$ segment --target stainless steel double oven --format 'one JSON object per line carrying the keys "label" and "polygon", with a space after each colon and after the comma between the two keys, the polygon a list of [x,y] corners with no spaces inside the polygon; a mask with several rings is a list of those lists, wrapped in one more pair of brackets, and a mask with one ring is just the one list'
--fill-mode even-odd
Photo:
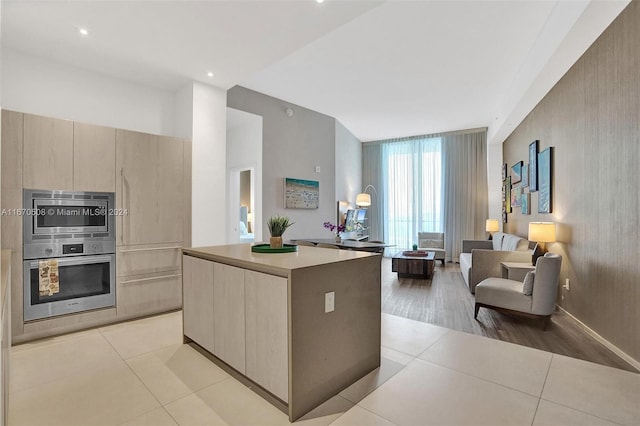
{"label": "stainless steel double oven", "polygon": [[25,189],[23,193],[24,281],[24,320],[28,321],[106,307],[115,306],[115,214],[114,193],[58,191]]}

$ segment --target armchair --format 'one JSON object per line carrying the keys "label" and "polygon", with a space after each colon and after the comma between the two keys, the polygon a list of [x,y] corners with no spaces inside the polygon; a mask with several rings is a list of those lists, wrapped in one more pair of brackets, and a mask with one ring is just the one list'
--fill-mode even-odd
{"label": "armchair", "polygon": [[440,260],[444,266],[445,262],[445,254],[446,256],[445,246],[444,233],[434,232],[418,232],[418,242],[419,240],[418,249],[425,251],[431,251],[435,253],[434,260]]}
{"label": "armchair", "polygon": [[543,321],[543,331],[547,328],[552,313],[555,307],[562,257],[553,253],[547,253],[542,257],[538,258],[534,271],[528,273],[523,282],[499,278],[486,278],[476,286],[475,299],[476,297],[474,318],[477,318],[480,307],[495,309],[496,308],[519,313],[527,316],[540,317]]}

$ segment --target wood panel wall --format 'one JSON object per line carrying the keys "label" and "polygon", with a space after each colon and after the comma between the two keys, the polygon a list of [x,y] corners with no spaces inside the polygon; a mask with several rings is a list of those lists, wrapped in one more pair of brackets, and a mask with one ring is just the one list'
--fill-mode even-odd
{"label": "wood panel wall", "polygon": [[640,359],[640,202],[640,1],[631,1],[627,7],[506,140],[503,146],[504,160],[510,166],[521,160],[528,164],[528,144],[534,139],[540,139],[540,151],[549,146],[554,146],[553,183],[553,214],[537,214],[538,193],[531,193],[531,216],[522,215],[518,207],[508,217],[507,232],[527,236],[529,221],[553,221],[557,223],[558,242],[546,245],[549,250],[563,255],[561,283],[570,278],[570,291],[560,289],[558,303],[594,331],[634,359]]}

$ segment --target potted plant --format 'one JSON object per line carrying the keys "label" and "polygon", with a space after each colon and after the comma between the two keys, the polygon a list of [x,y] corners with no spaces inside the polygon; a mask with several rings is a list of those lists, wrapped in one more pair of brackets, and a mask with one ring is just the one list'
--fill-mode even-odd
{"label": "potted plant", "polygon": [[285,231],[289,227],[295,223],[291,222],[289,218],[285,216],[281,216],[277,215],[279,216],[274,216],[268,219],[267,223],[271,237],[270,238],[270,248],[282,248],[283,244],[282,236]]}

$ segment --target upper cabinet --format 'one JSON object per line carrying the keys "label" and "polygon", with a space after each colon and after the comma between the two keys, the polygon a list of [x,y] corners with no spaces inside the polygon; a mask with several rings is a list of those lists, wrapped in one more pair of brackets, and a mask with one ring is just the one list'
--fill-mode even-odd
{"label": "upper cabinet", "polygon": [[23,151],[23,187],[33,189],[66,190],[73,190],[73,122],[28,114],[24,114]]}
{"label": "upper cabinet", "polygon": [[2,162],[1,177],[2,188],[22,189],[22,171],[23,163],[22,156],[23,150],[22,146],[23,136],[23,124],[24,114],[6,110],[2,110],[1,158]]}
{"label": "upper cabinet", "polygon": [[184,232],[183,224],[185,213],[184,151],[183,146],[184,142],[180,139],[123,130],[116,130],[116,204],[118,208],[127,210],[126,214],[118,217],[117,229],[118,235],[117,245],[129,245],[167,243],[182,243]]}
{"label": "upper cabinet", "polygon": [[73,180],[74,190],[79,191],[115,192],[115,138],[116,130],[111,128],[74,122],[73,129],[73,139],[74,143],[73,156]]}

